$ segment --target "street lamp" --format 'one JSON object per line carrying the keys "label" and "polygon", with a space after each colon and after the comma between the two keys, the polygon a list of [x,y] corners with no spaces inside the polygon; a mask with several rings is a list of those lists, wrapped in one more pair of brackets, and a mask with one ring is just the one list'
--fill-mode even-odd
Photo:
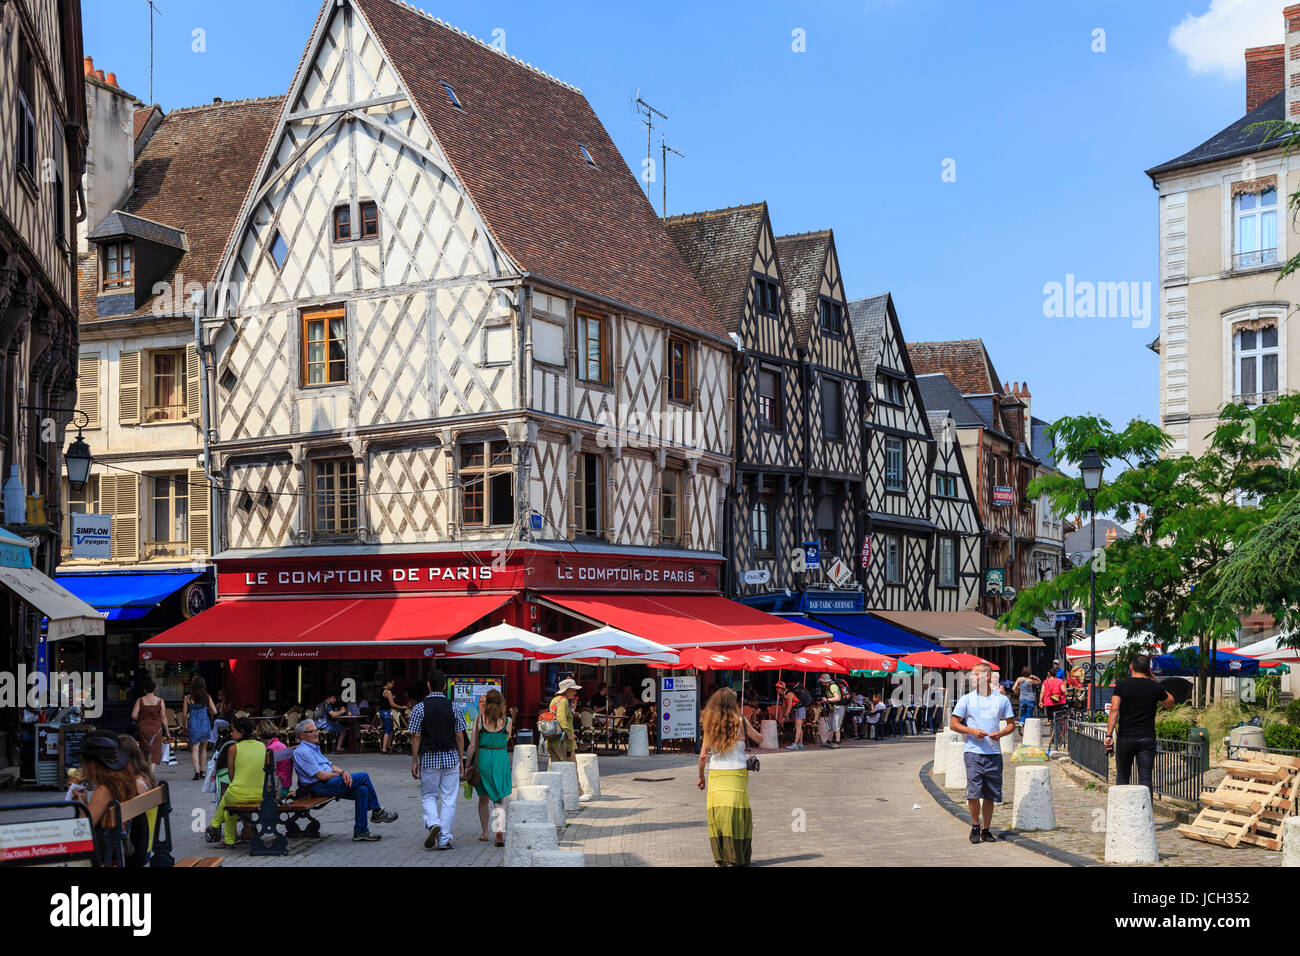
{"label": "street lamp", "polygon": [[1090,517],[1091,558],[1089,562],[1090,576],[1089,633],[1090,641],[1090,674],[1089,678],[1090,696],[1089,709],[1094,709],[1097,705],[1096,692],[1097,687],[1095,642],[1096,630],[1096,607],[1095,566],[1096,550],[1095,517],[1095,495],[1101,486],[1105,463],[1095,449],[1090,449],[1084,456],[1079,466],[1085,489],[1088,493]]}
{"label": "street lamp", "polygon": [[64,455],[65,463],[70,490],[74,493],[81,492],[87,480],[91,464],[91,450],[79,431],[78,435],[68,448]]}

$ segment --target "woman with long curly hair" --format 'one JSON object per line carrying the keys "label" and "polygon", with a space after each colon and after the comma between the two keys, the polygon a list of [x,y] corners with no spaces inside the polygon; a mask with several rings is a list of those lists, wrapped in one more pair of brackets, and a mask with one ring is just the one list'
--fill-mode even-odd
{"label": "woman with long curly hair", "polygon": [[703,744],[699,759],[698,789],[706,790],[705,770],[708,765],[706,808],[710,841],[716,866],[749,866],[752,846],[752,813],[748,795],[748,773],[745,752],[746,736],[758,745],[762,742],[761,736],[741,714],[735,692],[725,686],[711,696],[701,715]]}

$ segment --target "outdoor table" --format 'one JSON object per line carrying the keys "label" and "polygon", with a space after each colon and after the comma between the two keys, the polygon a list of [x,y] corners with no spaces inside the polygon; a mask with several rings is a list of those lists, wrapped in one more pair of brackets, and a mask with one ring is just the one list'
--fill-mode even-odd
{"label": "outdoor table", "polygon": [[360,736],[360,722],[364,719],[362,715],[343,715],[334,719],[340,722],[345,721],[352,721],[356,722],[347,728],[349,743],[346,752],[351,754],[362,752]]}

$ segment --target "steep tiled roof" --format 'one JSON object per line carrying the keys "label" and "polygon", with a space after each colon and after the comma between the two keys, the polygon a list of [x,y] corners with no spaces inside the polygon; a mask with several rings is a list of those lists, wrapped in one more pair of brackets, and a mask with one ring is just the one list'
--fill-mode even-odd
{"label": "steep tiled roof", "polygon": [[161,107],[156,104],[148,106],[138,106],[133,112],[133,141],[137,144],[137,148],[141,148],[140,139],[146,127],[155,113],[162,114]]}
{"label": "steep tiled roof", "polygon": [[[673,321],[725,341],[723,326],[582,92],[406,5],[389,0],[356,0],[360,10],[495,238],[520,269]],[[452,106],[441,82],[452,85],[462,109]],[[578,147],[585,144],[596,166],[587,165]]]}
{"label": "steep tiled roof", "polygon": [[796,333],[796,341],[800,347],[806,345],[811,324],[817,314],[822,277],[831,241],[831,230],[776,237],[776,249],[791,307],[791,314]]}
{"label": "steep tiled roof", "polygon": [[928,415],[935,415],[946,412],[958,427],[987,427],[987,422],[979,415],[949,378],[941,373],[918,373],[916,379],[924,407]]}
{"label": "steep tiled roof", "polygon": [[1001,382],[981,339],[906,343],[915,374],[944,373],[964,396],[1002,392]]}
{"label": "steep tiled roof", "polygon": [[849,316],[862,375],[874,387],[874,378],[883,348],[884,330],[888,321],[889,293],[873,297],[855,300],[848,303]]}
{"label": "steep tiled roof", "polygon": [[184,251],[187,247],[185,233],[181,230],[121,211],[114,211],[104,218],[96,228],[88,234],[88,238],[94,240],[110,239],[125,236],[136,238]]}
{"label": "steep tiled roof", "polygon": [[1251,129],[1256,124],[1265,124],[1282,121],[1285,117],[1285,91],[1276,94],[1236,121],[1187,153],[1147,170],[1147,175],[1157,181],[1162,174],[1184,168],[1245,155],[1259,151],[1279,148],[1283,141],[1271,136],[1266,143],[1269,131],[1268,127]]}
{"label": "steep tiled roof", "polygon": [[[283,102],[283,97],[268,97],[177,109],[167,114],[135,161],[135,189],[124,212],[184,233],[189,248],[162,282],[207,283],[214,279],[215,270]],[[82,322],[94,322],[96,313],[97,269],[94,246],[80,263],[80,302]],[[152,298],[133,313],[138,316],[153,314]]]}
{"label": "steep tiled roof", "polygon": [[685,262],[691,267],[727,332],[737,332],[747,298],[758,240],[766,212],[766,203],[761,203],[670,217],[664,221],[665,227]]}

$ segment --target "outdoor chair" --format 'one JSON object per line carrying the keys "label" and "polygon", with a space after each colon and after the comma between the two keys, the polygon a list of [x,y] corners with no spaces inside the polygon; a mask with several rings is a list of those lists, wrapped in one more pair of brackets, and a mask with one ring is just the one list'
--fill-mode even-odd
{"label": "outdoor chair", "polygon": [[901,706],[892,706],[886,714],[887,728],[890,736],[897,737],[902,737],[901,720],[903,709]]}
{"label": "outdoor chair", "polygon": [[913,706],[902,708],[899,720],[901,735],[917,735],[916,712],[917,708]]}
{"label": "outdoor chair", "polygon": [[595,751],[595,741],[597,733],[594,722],[594,712],[589,709],[583,709],[578,713],[580,724],[577,733],[577,741],[579,751],[586,745],[591,753]]}

